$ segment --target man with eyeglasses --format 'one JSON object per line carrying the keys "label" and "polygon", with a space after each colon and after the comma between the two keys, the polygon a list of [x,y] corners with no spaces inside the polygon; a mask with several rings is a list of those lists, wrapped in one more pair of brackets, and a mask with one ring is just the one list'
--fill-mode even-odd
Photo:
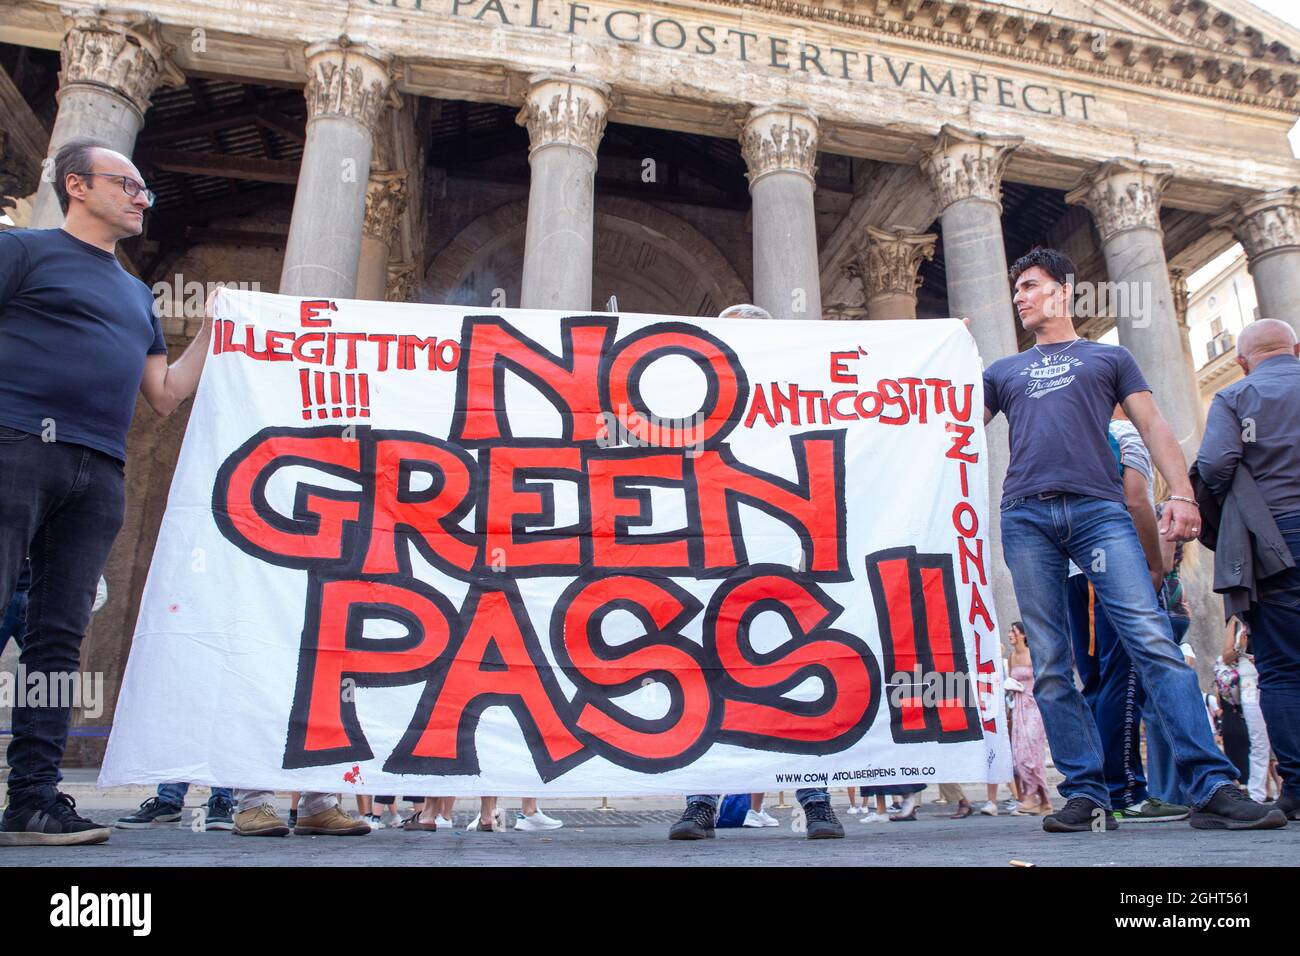
{"label": "man with eyeglasses", "polygon": [[[26,555],[31,555],[31,585],[21,660],[28,675],[41,674],[49,688],[71,685],[62,675],[76,673],[99,578],[123,519],[125,443],[139,391],[158,415],[168,415],[196,389],[209,343],[209,318],[178,362],[168,366],[165,342],[148,287],[123,269],[113,253],[118,241],[142,233],[144,213],[154,201],[137,168],[124,156],[96,143],[78,140],[61,147],[54,159],[54,187],[66,220],[60,229],[0,231],[0,607],[7,605]],[[111,831],[77,814],[74,799],[56,789],[70,721],[70,701],[49,697],[39,706],[14,706],[7,808],[0,823],[0,846],[89,844],[107,841]]]}

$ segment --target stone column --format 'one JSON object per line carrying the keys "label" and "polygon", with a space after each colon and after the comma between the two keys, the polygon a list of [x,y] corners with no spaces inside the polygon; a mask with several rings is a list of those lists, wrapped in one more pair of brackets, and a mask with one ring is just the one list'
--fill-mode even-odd
{"label": "stone column", "polygon": [[772,105],[755,107],[747,116],[740,139],[752,201],[754,302],[778,319],[822,319],[819,263],[813,198],[819,130],[817,118],[811,111],[798,106]]}
{"label": "stone column", "polygon": [[[1169,278],[1174,310],[1179,330],[1181,344],[1185,360],[1193,371],[1193,380],[1195,380],[1196,363],[1191,349],[1190,332],[1187,316],[1189,304],[1186,269],[1174,267],[1169,269]],[[1197,384],[1197,395],[1200,400],[1199,387]]]}
{"label": "stone column", "polygon": [[605,128],[611,89],[601,82],[574,74],[540,74],[531,76],[529,93],[516,121],[527,128],[530,140],[529,159],[531,173],[520,307],[586,311],[592,308],[593,236],[594,228],[594,180],[597,163],[597,150]]}
{"label": "stone column", "polygon": [[1106,295],[1115,310],[1120,343],[1133,354],[1150,385],[1157,403],[1190,461],[1195,454],[1204,425],[1193,367],[1183,345],[1175,308],[1159,217],[1161,192],[1173,174],[1169,167],[1125,159],[1110,160],[1085,176],[1066,197],[1066,202],[1083,205],[1091,212],[1100,235],[1110,284]]}
{"label": "stone column", "polygon": [[[66,32],[61,43],[61,66],[57,114],[49,142],[47,156],[53,157],[62,146],[75,139],[92,138],[127,156],[131,155],[153,92],[161,83],[182,83],[183,75],[168,59],[156,20],[108,13],[96,16],[84,15],[65,17]],[[64,216],[55,193],[52,176],[42,175],[34,203],[30,226],[34,228],[54,228],[62,224]]]}
{"label": "stone column", "polygon": [[343,39],[310,45],[306,50],[308,79],[305,89],[309,117],[279,289],[280,294],[347,298],[355,296],[373,141],[373,130],[392,94],[389,56],[371,47],[355,45]]}
{"label": "stone column", "polygon": [[1300,188],[1291,187],[1268,193],[1235,206],[1210,224],[1215,227],[1230,229],[1245,249],[1249,268],[1255,284],[1260,317],[1280,319],[1289,323],[1300,337]]}
{"label": "stone column", "polygon": [[[1023,140],[1019,137],[996,137],[968,132],[946,124],[920,163],[939,198],[949,312],[953,317],[969,317],[973,337],[985,365],[1018,351],[1018,347],[1001,220],[1001,179],[1010,154]],[[990,500],[989,521],[990,559],[988,563],[999,622],[1004,629],[1019,614],[1012,583],[1002,555],[1000,523],[996,517],[1009,460],[1008,428],[1004,415],[991,422],[986,432]]]}
{"label": "stone column", "polygon": [[357,278],[356,298],[382,300],[386,297],[389,279],[389,262],[395,245],[398,229],[406,200],[406,173],[382,171],[371,174],[365,197],[365,209]]}
{"label": "stone column", "polygon": [[922,281],[918,273],[921,262],[933,259],[937,237],[936,233],[919,235],[867,226],[865,230],[866,237],[856,257],[844,267],[845,273],[861,281],[868,318],[873,320],[916,319],[916,292]]}

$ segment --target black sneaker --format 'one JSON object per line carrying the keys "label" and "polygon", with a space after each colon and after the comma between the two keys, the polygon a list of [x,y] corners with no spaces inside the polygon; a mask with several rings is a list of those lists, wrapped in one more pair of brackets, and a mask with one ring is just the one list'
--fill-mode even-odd
{"label": "black sneaker", "polygon": [[828,801],[814,801],[803,806],[806,818],[806,834],[808,840],[825,839],[839,839],[845,836],[844,830],[833,809]]}
{"label": "black sneaker", "polygon": [[141,804],[138,811],[116,821],[115,826],[124,829],[146,829],[156,825],[174,824],[180,822],[182,815],[182,807],[164,803],[157,797],[152,797]]}
{"label": "black sneaker", "polygon": [[669,840],[692,840],[715,838],[714,821],[714,808],[705,802],[693,801],[688,804],[679,820],[670,828]]}
{"label": "black sneaker", "polygon": [[1219,788],[1205,807],[1191,812],[1190,825],[1198,829],[1224,829],[1231,830],[1280,828],[1287,825],[1287,817],[1281,808],[1265,806],[1251,799],[1246,792],[1230,784]]}
{"label": "black sneaker", "polygon": [[1281,811],[1288,820],[1300,820],[1300,798],[1283,793],[1276,803],[1275,808]]}
{"label": "black sneaker", "polygon": [[292,827],[296,826],[298,817],[298,811],[295,809],[290,809],[288,813],[288,826]]}
{"label": "black sneaker", "polygon": [[204,829],[208,831],[233,831],[234,827],[232,800],[214,796],[208,803]]}
{"label": "black sneaker", "polygon": [[75,811],[75,800],[67,794],[59,793],[52,802],[35,808],[18,808],[11,805],[0,820],[0,846],[79,845],[103,843],[109,839],[111,830],[78,815]]}
{"label": "black sneaker", "polygon": [[1111,813],[1089,798],[1083,797],[1076,797],[1068,800],[1063,809],[1043,817],[1043,829],[1048,832],[1058,833],[1114,830],[1119,827],[1119,822]]}

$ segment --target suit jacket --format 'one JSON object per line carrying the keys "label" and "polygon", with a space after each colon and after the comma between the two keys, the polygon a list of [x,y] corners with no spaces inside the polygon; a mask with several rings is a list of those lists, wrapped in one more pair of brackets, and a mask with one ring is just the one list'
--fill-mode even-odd
{"label": "suit jacket", "polygon": [[1198,503],[1204,502],[1210,507],[1203,507],[1201,542],[1215,552],[1213,590],[1224,595],[1225,621],[1247,610],[1258,600],[1258,581],[1296,566],[1295,560],[1249,470],[1244,464],[1238,464],[1226,495],[1220,503],[1201,481],[1196,468],[1191,470]]}

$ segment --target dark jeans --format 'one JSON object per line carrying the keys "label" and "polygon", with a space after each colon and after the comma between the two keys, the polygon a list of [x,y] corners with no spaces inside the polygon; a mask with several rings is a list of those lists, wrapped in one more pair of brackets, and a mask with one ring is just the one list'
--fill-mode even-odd
{"label": "dark jeans", "polygon": [[[1259,678],[1260,704],[1285,794],[1300,798],[1300,566],[1260,580],[1259,600],[1246,615]],[[1278,519],[1277,524],[1297,561],[1300,565],[1300,513]]]}
{"label": "dark jeans", "polygon": [[[69,686],[71,682],[58,676],[79,671],[81,642],[89,624],[96,587],[124,515],[124,464],[108,455],[76,444],[43,441],[39,436],[0,426],[0,603],[8,604],[24,558],[31,554],[32,582],[28,593],[27,634],[20,657],[29,681],[37,674],[45,675],[46,687]],[[40,805],[54,798],[69,727],[72,701],[46,698],[42,706],[28,706],[24,695],[18,695],[13,712],[13,738],[7,751],[11,772],[8,785],[11,806]]]}
{"label": "dark jeans", "polygon": [[28,600],[26,590],[14,593],[5,610],[3,619],[0,623],[0,653],[3,653],[9,640],[13,639],[17,647],[21,650],[26,625],[27,607]]}
{"label": "dark jeans", "polygon": [[1083,686],[1081,692],[1095,720],[1102,745],[1103,772],[1112,807],[1118,809],[1142,802],[1148,795],[1140,747],[1140,730],[1146,694],[1132,661],[1099,601],[1094,601],[1086,575],[1078,574],[1068,578],[1068,611],[1075,666]]}

